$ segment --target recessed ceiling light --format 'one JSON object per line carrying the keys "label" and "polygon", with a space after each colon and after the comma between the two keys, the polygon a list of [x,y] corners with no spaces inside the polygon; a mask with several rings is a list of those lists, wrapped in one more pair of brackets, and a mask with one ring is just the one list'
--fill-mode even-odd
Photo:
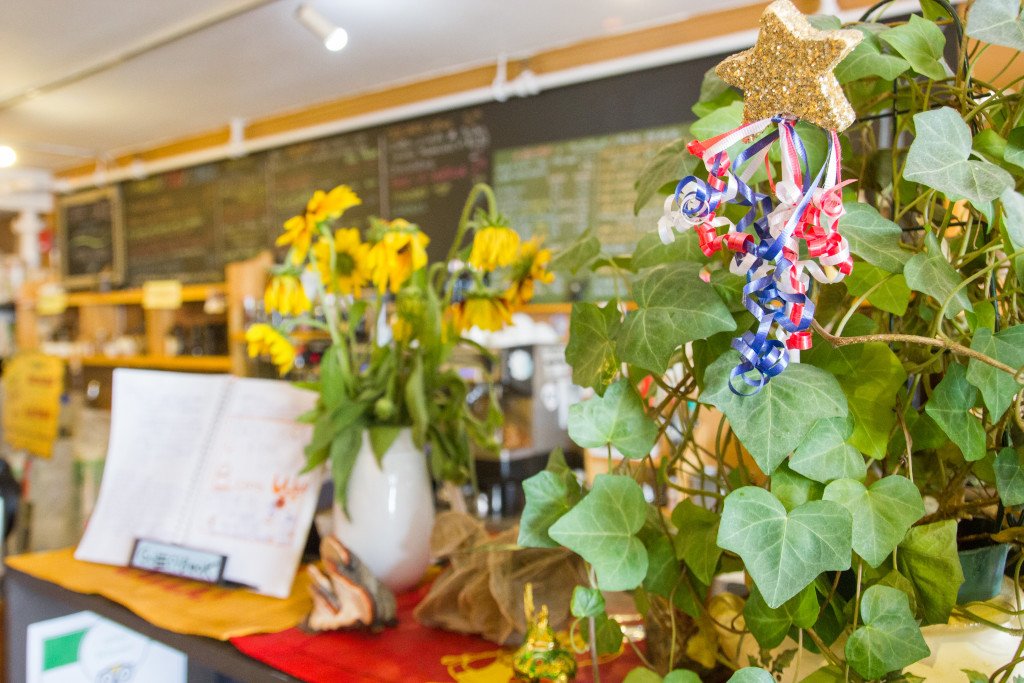
{"label": "recessed ceiling light", "polygon": [[16,152],[10,146],[0,146],[0,167],[9,167],[13,165],[17,158]]}

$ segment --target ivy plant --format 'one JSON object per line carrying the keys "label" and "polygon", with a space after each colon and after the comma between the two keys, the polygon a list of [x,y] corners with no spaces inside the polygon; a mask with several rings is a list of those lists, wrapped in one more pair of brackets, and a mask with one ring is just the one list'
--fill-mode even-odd
{"label": "ivy plant", "polygon": [[[857,113],[857,123],[844,133],[843,176],[857,181],[843,189],[845,212],[838,225],[856,259],[853,272],[844,282],[814,287],[813,346],[754,396],[737,396],[728,385],[739,356],[729,348],[732,337],[756,325],[742,303],[743,281],[729,272],[728,256],[705,257],[692,230],[665,246],[653,227],[630,258],[610,257],[593,234],[584,234],[555,259],[555,267],[610,270],[619,280],[619,300],[573,305],[567,356],[576,383],[593,390],[593,396],[570,411],[569,433],[579,446],[608,455],[610,472],[582,491],[559,466],[528,481],[520,544],[569,547],[592,566],[591,598],[598,589],[636,591],[638,607],[652,618],[656,603],[676,611],[671,622],[714,655],[691,667],[693,650],[670,635],[668,662],[651,662],[629,675],[629,681],[683,681],[714,668],[738,681],[766,681],[812,652],[822,666],[800,669],[801,681],[917,680],[906,669],[930,653],[920,628],[972,610],[955,602],[962,575],[957,554],[958,521],[982,516],[990,522],[984,536],[1020,542],[1022,534],[999,531],[1019,524],[1024,495],[1024,128],[1019,53],[1024,47],[1024,18],[1016,1],[978,0],[960,17],[944,1],[922,0],[922,15],[887,23],[872,15],[844,27],[861,31],[865,38],[835,71]],[[691,137],[705,140],[738,126],[742,115],[741,94],[707,73]],[[664,147],[637,181],[637,211],[695,169],[683,139]],[[716,575],[742,570],[750,588],[745,601],[715,593]],[[608,624],[602,601],[580,598],[577,616],[595,630]],[[982,66],[993,44],[1016,50],[1010,64],[990,77]],[[645,502],[640,481],[655,481],[674,503],[672,507]],[[824,137],[800,127],[810,159],[824,158]],[[603,650],[623,637],[618,629],[602,628]],[[988,679],[1007,681],[1020,653]],[[737,650],[733,636],[749,634],[758,647]],[[816,28],[840,28],[835,17],[812,17]],[[769,156],[776,179],[780,160]],[[1021,554],[1011,553],[1019,576]]]}

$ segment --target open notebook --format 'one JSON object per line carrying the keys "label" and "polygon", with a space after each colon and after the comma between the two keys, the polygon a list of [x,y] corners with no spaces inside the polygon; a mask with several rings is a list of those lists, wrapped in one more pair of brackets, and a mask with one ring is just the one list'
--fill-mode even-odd
{"label": "open notebook", "polygon": [[78,560],[127,566],[136,539],[159,541],[227,555],[224,578],[270,596],[288,597],[316,506],[323,471],[299,475],[305,461],[303,449],[311,437],[311,426],[295,422],[297,416],[313,408],[317,394],[280,381],[224,376],[121,369],[114,370],[111,435],[99,498],[75,555]]}

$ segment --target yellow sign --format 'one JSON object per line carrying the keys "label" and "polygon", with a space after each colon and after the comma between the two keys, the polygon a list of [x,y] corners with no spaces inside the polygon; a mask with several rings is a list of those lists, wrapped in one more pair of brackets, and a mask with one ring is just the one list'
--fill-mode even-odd
{"label": "yellow sign", "polygon": [[163,309],[179,309],[182,304],[182,282],[175,280],[156,280],[145,282],[143,286],[142,299],[143,308],[148,310]]}
{"label": "yellow sign", "polygon": [[40,288],[38,298],[36,304],[36,312],[40,315],[58,315],[64,312],[67,307],[67,295],[65,290],[58,285],[47,285]]}
{"label": "yellow sign", "polygon": [[14,449],[25,449],[36,456],[51,457],[53,444],[57,436],[60,407],[60,398],[63,392],[64,364],[61,359],[36,352],[17,353],[5,367],[2,380],[4,391],[2,414],[4,438]]}

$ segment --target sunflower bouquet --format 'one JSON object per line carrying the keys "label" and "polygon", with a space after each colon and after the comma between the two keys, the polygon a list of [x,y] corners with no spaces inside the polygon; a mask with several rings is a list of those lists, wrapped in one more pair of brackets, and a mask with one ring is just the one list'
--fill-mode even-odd
{"label": "sunflower bouquet", "polygon": [[[471,443],[494,450],[494,434],[502,418],[493,399],[486,415],[475,415],[467,403],[468,386],[451,360],[458,346],[476,346],[462,335],[474,327],[493,332],[510,323],[512,314],[532,299],[535,281],[550,282],[554,276],[545,270],[551,254],[535,239],[523,241],[496,210],[493,192],[486,184],[474,187],[467,200],[451,250],[444,262],[429,263],[426,248],[431,238],[417,226],[402,219],[388,221],[372,218],[365,234],[353,227],[335,227],[336,220],[362,200],[345,184],[327,192],[317,191],[302,214],[288,220],[276,244],[289,247],[284,262],[272,268],[263,301],[272,323],[253,324],[246,332],[249,355],[267,355],[284,376],[294,367],[296,330],[319,330],[329,336],[330,346],[323,352],[317,380],[302,384],[320,393],[316,409],[300,418],[314,425],[313,436],[306,449],[308,470],[329,460],[339,503],[345,504],[346,485],[366,430],[378,461],[403,428],[411,428],[414,443],[429,453],[433,478],[461,485],[473,478]],[[485,208],[473,210],[482,198]]]}

